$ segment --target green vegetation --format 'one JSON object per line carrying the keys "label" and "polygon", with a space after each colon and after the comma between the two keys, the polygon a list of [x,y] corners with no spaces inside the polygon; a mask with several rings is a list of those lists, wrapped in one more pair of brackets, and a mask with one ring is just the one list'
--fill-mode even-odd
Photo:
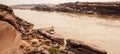
{"label": "green vegetation", "polygon": [[49,53],[54,54],[55,53],[56,54],[60,54],[60,50],[58,48],[52,47],[48,49]]}

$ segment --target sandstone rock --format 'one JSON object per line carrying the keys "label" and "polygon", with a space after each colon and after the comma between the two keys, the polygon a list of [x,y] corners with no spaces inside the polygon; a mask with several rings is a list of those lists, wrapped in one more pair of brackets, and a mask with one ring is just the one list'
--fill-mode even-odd
{"label": "sandstone rock", "polygon": [[[21,41],[21,37],[17,30],[10,24],[4,21],[1,21],[0,19],[0,44],[1,42],[0,47],[0,54],[13,54],[13,51],[11,50],[15,50],[16,48],[16,50],[19,49],[19,45],[20,46],[22,42]],[[18,53],[17,51],[16,53]],[[22,54],[21,52],[20,54]]]}
{"label": "sandstone rock", "polygon": [[6,21],[7,22],[14,26],[17,30],[18,28],[18,26],[16,22],[16,18],[12,11],[14,11],[12,9],[4,5],[0,4],[0,20]]}
{"label": "sandstone rock", "polygon": [[28,47],[32,46],[27,42],[28,41],[23,40],[22,39],[23,46]]}
{"label": "sandstone rock", "polygon": [[76,50],[75,52],[77,53],[81,53],[90,54],[88,53],[92,54],[90,53],[95,54],[107,54],[107,52],[101,48],[95,45],[86,43],[82,41],[72,40],[74,39],[69,39],[68,38],[67,43],[68,48],[71,48],[73,50],[77,49]]}
{"label": "sandstone rock", "polygon": [[0,10],[5,11],[9,11],[7,12],[12,13],[13,12],[12,8],[9,7],[5,5],[1,4],[0,5]]}
{"label": "sandstone rock", "polygon": [[77,54],[73,52],[68,50],[61,50],[61,54]]}
{"label": "sandstone rock", "polygon": [[35,26],[34,25],[26,21],[24,21],[24,20],[17,17],[17,21],[18,27],[20,29],[18,29],[22,34],[22,36],[26,36],[25,35],[30,33],[31,29]]}
{"label": "sandstone rock", "polygon": [[3,19],[4,20],[11,24],[12,25],[17,29],[18,29],[18,23],[17,25],[15,16],[12,15],[14,14],[6,14]]}
{"label": "sandstone rock", "polygon": [[[56,34],[52,28],[47,29],[49,28],[45,29],[41,29],[40,28],[39,33],[47,38],[49,38],[51,40],[55,41],[59,43],[64,43],[64,37],[60,36],[61,35]],[[52,31],[52,35],[51,33]]]}
{"label": "sandstone rock", "polygon": [[30,39],[30,43],[33,47],[37,47],[41,45],[43,43],[38,41],[40,40],[36,39],[32,39],[31,41]]}
{"label": "sandstone rock", "polygon": [[22,43],[20,33],[17,31],[18,27],[17,23],[16,22],[16,18],[14,14],[13,15],[13,10],[7,6],[0,4],[0,44],[1,42],[0,47],[0,54],[22,54],[21,48],[20,50],[19,47]]}
{"label": "sandstone rock", "polygon": [[45,54],[51,54],[47,51],[49,50],[43,50],[42,53]]}

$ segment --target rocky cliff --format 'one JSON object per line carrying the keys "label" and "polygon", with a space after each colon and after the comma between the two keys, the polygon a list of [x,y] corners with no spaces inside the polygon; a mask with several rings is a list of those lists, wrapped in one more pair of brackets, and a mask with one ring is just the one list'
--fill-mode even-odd
{"label": "rocky cliff", "polygon": [[57,5],[52,4],[54,5],[50,4],[37,5],[32,8],[32,10],[43,11],[50,11],[65,12],[73,13],[88,14],[94,14],[109,15],[120,15],[120,3],[118,2],[68,2],[70,3],[65,3]]}
{"label": "rocky cliff", "polygon": [[58,34],[54,31],[54,27],[45,28],[37,29],[33,29],[34,25],[35,24],[32,24],[14,15],[13,10],[10,8],[4,5],[0,4],[0,44],[1,42],[0,47],[0,54],[107,54],[107,52],[101,48],[95,45],[87,43],[83,41],[79,41],[71,39],[66,39],[62,36]]}

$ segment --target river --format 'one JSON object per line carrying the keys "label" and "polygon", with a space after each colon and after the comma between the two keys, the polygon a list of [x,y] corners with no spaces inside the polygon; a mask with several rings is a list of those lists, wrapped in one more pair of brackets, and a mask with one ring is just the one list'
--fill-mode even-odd
{"label": "river", "polygon": [[57,33],[62,35],[66,38],[70,38],[78,40],[80,40],[90,43],[97,45],[101,47],[107,51],[108,53],[109,54],[120,54],[120,48],[119,50],[120,46],[120,20],[113,20],[103,19],[99,17],[95,17],[91,16],[79,15],[81,16],[66,13],[50,12],[44,12],[40,11],[40,12],[28,10],[20,10],[14,9],[15,14],[20,17],[34,24],[35,26],[35,28],[43,28],[47,27],[54,26],[55,30]]}

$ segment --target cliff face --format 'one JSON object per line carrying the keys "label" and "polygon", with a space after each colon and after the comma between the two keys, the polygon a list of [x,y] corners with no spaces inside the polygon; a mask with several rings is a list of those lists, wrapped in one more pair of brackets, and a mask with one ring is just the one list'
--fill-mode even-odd
{"label": "cliff face", "polygon": [[66,12],[73,13],[88,14],[95,14],[110,15],[120,15],[120,3],[114,2],[72,2],[68,3],[65,3],[57,5],[43,4],[45,5],[38,5],[32,8],[32,10],[45,11],[51,11]]}
{"label": "cliff face", "polygon": [[19,32],[17,31],[18,27],[17,23],[16,22],[16,18],[13,13],[13,10],[10,8],[4,5],[0,4],[0,54],[23,54],[19,52],[21,51],[20,50],[19,47],[22,42],[21,41],[21,37]]}

